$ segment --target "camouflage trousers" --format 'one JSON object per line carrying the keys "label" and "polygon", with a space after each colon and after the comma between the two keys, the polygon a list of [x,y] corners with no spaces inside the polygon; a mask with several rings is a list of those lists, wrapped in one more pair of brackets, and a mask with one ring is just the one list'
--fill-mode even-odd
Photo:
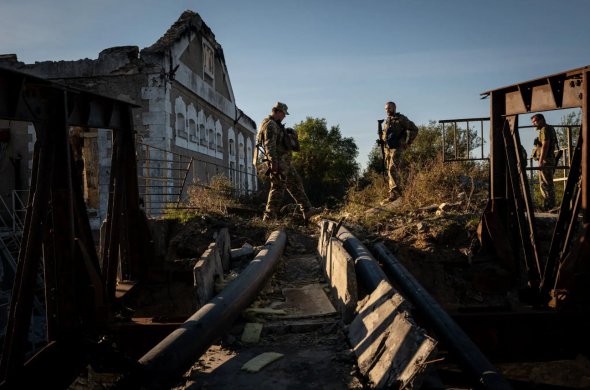
{"label": "camouflage trousers", "polygon": [[555,205],[555,188],[553,180],[554,173],[555,169],[554,167],[556,162],[555,159],[546,159],[545,164],[551,167],[544,168],[539,171],[539,178],[541,197],[543,200],[543,206],[545,210],[552,209]]}
{"label": "camouflage trousers", "polygon": [[389,193],[397,192],[401,194],[401,182],[400,178],[401,166],[401,159],[403,152],[403,148],[391,149],[385,148],[385,163],[388,176]]}
{"label": "camouflage trousers", "polygon": [[304,190],[301,178],[300,177],[289,161],[282,160],[280,164],[280,174],[271,174],[270,179],[270,190],[268,196],[265,212],[265,216],[270,217],[276,217],[279,213],[285,189],[299,206],[302,211],[309,210],[312,206]]}

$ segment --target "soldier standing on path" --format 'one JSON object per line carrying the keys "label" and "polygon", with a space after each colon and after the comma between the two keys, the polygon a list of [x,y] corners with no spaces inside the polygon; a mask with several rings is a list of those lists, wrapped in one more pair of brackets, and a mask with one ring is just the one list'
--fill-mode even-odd
{"label": "soldier standing on path", "polygon": [[553,179],[556,163],[555,153],[557,148],[557,138],[555,130],[553,126],[546,124],[545,117],[541,114],[536,114],[531,117],[531,121],[539,133],[538,138],[540,144],[536,145],[538,158],[539,174],[540,190],[543,201],[543,211],[551,210],[555,205],[555,188]]}
{"label": "soldier standing on path", "polygon": [[383,130],[381,133],[379,142],[385,146],[385,163],[388,174],[389,194],[383,203],[392,202],[401,196],[402,192],[400,180],[401,162],[403,151],[412,144],[418,133],[418,127],[405,116],[397,112],[395,102],[386,102],[385,109],[387,116],[383,124]]}
{"label": "soldier standing on path", "polygon": [[312,207],[310,202],[303,188],[302,182],[300,177],[292,165],[292,151],[299,151],[297,136],[294,130],[285,128],[282,121],[288,113],[288,106],[278,101],[273,108],[271,114],[262,121],[257,138],[257,144],[264,147],[270,180],[270,189],[263,220],[277,217],[285,189],[297,203],[301,210],[306,221],[312,216],[320,213],[321,209]]}

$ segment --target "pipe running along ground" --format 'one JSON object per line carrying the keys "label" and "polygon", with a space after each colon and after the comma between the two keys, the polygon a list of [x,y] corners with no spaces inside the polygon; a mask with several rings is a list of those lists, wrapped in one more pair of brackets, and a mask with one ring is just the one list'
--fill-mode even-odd
{"label": "pipe running along ground", "polygon": [[221,292],[194,314],[179,327],[138,360],[138,369],[118,381],[117,388],[163,388],[174,384],[194,363],[209,347],[215,340],[222,336],[244,309],[250,305],[273,273],[275,268],[279,261],[286,245],[286,233],[282,230],[271,233],[264,247],[238,277]]}
{"label": "pipe running along ground", "polygon": [[390,253],[383,243],[378,243],[372,247],[377,258],[382,262],[387,274],[391,276],[394,283],[400,288],[402,293],[414,306],[418,311],[421,317],[426,320],[440,339],[459,361],[465,372],[480,388],[491,389],[512,389],[507,382],[465,333],[436,301],[407,270],[391,252]]}

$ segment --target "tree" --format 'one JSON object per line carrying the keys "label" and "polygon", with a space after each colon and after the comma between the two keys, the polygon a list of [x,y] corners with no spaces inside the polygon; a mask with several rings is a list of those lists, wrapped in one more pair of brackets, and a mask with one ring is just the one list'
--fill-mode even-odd
{"label": "tree", "polygon": [[297,131],[302,150],[293,154],[293,164],[302,178],[305,189],[312,203],[334,205],[342,200],[350,183],[358,177],[359,167],[356,158],[358,154],[358,148],[353,138],[342,136],[338,125],[328,128],[326,119],[308,117],[293,128]]}
{"label": "tree", "polygon": [[[570,112],[562,117],[559,126],[571,126],[571,137],[570,142],[574,147],[577,143],[579,135],[581,122],[581,110]],[[558,139],[559,147],[562,149],[567,149],[568,146],[567,129],[566,127],[560,127],[556,129],[556,134]],[[572,152],[573,155],[573,149]]]}

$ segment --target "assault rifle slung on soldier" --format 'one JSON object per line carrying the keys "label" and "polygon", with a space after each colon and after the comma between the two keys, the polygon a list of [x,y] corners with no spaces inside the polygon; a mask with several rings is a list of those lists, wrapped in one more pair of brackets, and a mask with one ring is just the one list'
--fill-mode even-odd
{"label": "assault rifle slung on soldier", "polygon": [[382,134],[383,132],[382,125],[384,121],[382,118],[381,120],[377,120],[378,124],[378,135],[377,144],[380,145],[382,157],[382,164],[383,174],[385,178],[386,173],[385,152],[384,148],[385,142],[383,141]]}

